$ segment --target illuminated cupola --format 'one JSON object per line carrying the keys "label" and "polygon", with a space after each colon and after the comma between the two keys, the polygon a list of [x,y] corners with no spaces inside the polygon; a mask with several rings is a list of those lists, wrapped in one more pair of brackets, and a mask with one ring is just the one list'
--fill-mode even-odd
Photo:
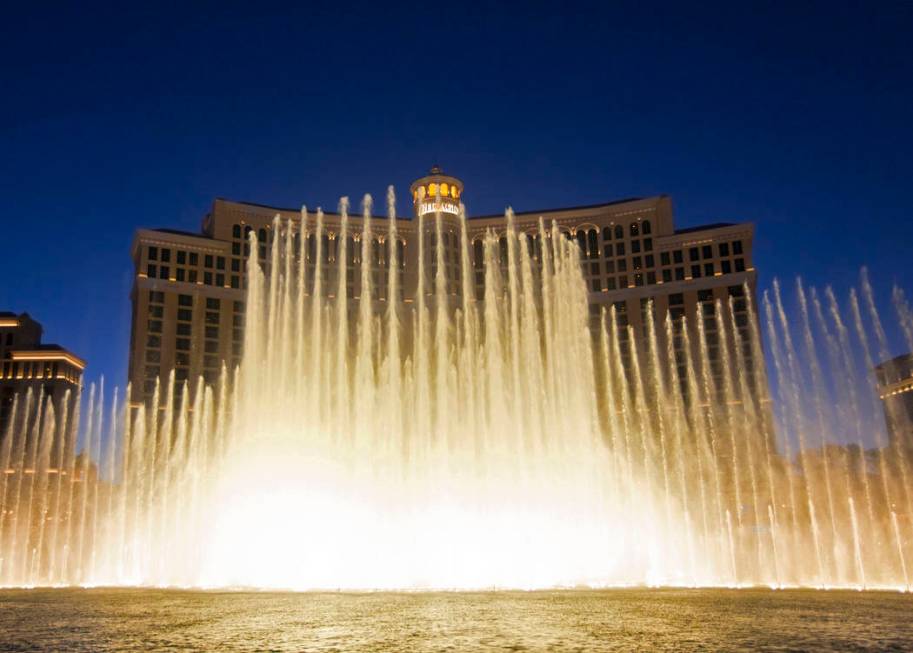
{"label": "illuminated cupola", "polygon": [[444,174],[440,167],[436,165],[431,168],[429,175],[414,181],[410,187],[413,198],[415,216],[433,214],[439,211],[443,214],[458,216],[463,188],[463,183],[457,178]]}

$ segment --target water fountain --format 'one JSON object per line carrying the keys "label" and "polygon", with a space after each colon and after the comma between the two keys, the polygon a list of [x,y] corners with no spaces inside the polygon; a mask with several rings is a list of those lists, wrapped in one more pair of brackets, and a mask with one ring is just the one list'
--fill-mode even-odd
{"label": "water fountain", "polygon": [[[363,266],[360,298],[346,296],[346,202],[334,274],[323,275],[323,214],[303,211],[300,223],[275,221],[269,272],[250,271],[243,363],[211,388],[200,380],[175,392],[173,376],[157,393],[151,410],[106,400],[101,387],[88,389],[79,439],[74,428],[57,434],[62,417],[33,395],[18,398],[0,452],[0,586],[117,585],[314,588],[522,588],[630,585],[910,588],[913,522],[907,453],[878,439],[876,398],[866,380],[877,356],[886,358],[887,342],[868,281],[842,307],[833,292],[797,285],[798,317],[788,315],[777,283],[762,299],[747,349],[732,339],[735,300],[710,307],[724,368],[740,372],[714,380],[704,319],[695,332],[667,315],[649,315],[645,337],[636,339],[612,309],[591,315],[574,244],[543,223],[535,243],[515,229],[508,211],[505,252],[493,233],[484,241],[485,297],[476,302],[465,229],[461,241],[461,279],[455,292],[446,279],[443,248],[418,239],[420,270],[435,256],[437,274],[421,277],[414,302],[400,299],[397,247],[386,247],[392,261],[381,298],[369,266]],[[397,242],[391,191],[387,223],[371,219],[371,199],[366,197],[359,258],[371,260],[372,234],[385,229],[385,244]],[[894,300],[913,350],[913,319],[899,290]],[[761,337],[764,331],[776,409],[769,403]],[[419,226],[441,236],[441,216],[427,215]],[[679,366],[674,339],[685,339],[688,364]]]}

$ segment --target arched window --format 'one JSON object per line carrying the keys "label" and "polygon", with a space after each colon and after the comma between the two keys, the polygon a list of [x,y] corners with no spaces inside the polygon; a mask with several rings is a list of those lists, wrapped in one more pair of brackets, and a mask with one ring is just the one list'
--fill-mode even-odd
{"label": "arched window", "polygon": [[602,233],[603,240],[606,242],[611,241],[612,237],[612,231],[611,227],[607,226],[603,228]]}
{"label": "arched window", "polygon": [[630,224],[630,234],[632,237],[640,235],[639,234],[639,227],[638,223],[634,222]]}
{"label": "arched window", "polygon": [[599,249],[598,244],[598,233],[596,229],[591,229],[587,232],[588,242],[588,254],[589,258],[598,258]]}
{"label": "arched window", "polygon": [[652,233],[652,229],[651,224],[649,220],[644,220],[642,223],[642,232],[644,235],[648,235]]}
{"label": "arched window", "polygon": [[483,269],[484,263],[484,245],[481,240],[477,240],[473,243],[474,261],[475,267],[479,270]]}
{"label": "arched window", "polygon": [[587,236],[586,232],[582,230],[577,230],[576,235],[577,243],[580,249],[580,254],[581,258],[587,258]]}
{"label": "arched window", "polygon": [[267,239],[267,233],[265,228],[260,228],[258,231],[258,240],[260,244],[262,244],[266,243]]}
{"label": "arched window", "polygon": [[623,229],[620,225],[616,225],[614,229],[614,234],[616,239],[623,239],[624,237],[624,233]]}
{"label": "arched window", "polygon": [[502,265],[507,265],[508,261],[508,245],[506,237],[503,236],[499,238],[500,257]]}

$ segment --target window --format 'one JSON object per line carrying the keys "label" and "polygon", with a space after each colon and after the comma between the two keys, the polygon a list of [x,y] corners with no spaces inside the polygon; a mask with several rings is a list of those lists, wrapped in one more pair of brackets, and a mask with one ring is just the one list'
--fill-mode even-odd
{"label": "window", "polygon": [[188,273],[188,281],[191,283],[196,283],[198,278],[198,272],[195,270],[190,270]]}
{"label": "window", "polygon": [[671,264],[669,252],[661,252],[660,256],[661,258],[661,264],[665,266],[667,266]]}
{"label": "window", "polygon": [[599,278],[595,278],[591,280],[591,290],[594,292],[599,292],[602,290],[601,286],[601,282]]}
{"label": "window", "polygon": [[158,291],[150,291],[149,296],[149,301],[152,303],[164,303],[164,292]]}
{"label": "window", "polygon": [[245,305],[243,301],[234,300],[233,305],[233,312],[239,313],[243,313],[245,309]]}
{"label": "window", "polygon": [[161,352],[158,350],[146,350],[146,363],[159,363],[161,356]]}
{"label": "window", "polygon": [[266,228],[260,228],[258,231],[258,241],[262,244],[266,243],[267,239],[267,233],[265,229]]}
{"label": "window", "polygon": [[618,243],[617,243],[615,248],[616,256],[624,256],[626,252],[625,249],[625,244],[624,242],[620,242]]}
{"label": "window", "polygon": [[600,273],[600,265],[598,262],[594,262],[590,264],[590,275],[599,275]]}
{"label": "window", "polygon": [[676,264],[682,264],[683,262],[683,254],[682,250],[675,250],[673,253],[673,262]]}
{"label": "window", "polygon": [[218,310],[220,307],[220,299],[216,298],[211,298],[206,298],[206,306],[207,310]]}
{"label": "window", "polygon": [[621,226],[622,225],[616,225],[614,229],[614,235],[616,240],[621,239],[623,239],[624,235],[624,232]]}
{"label": "window", "polygon": [[[182,366],[188,366],[190,363],[190,357],[188,353],[180,352],[175,353],[175,365]],[[186,380],[187,376],[187,370],[175,370],[175,380]]]}
{"label": "window", "polygon": [[190,345],[190,339],[186,338],[177,338],[175,342],[175,346],[176,350],[181,351],[189,351],[191,346]]}
{"label": "window", "polygon": [[612,232],[611,227],[607,226],[603,228],[602,232],[602,236],[604,241],[610,241],[612,237]]}
{"label": "window", "polygon": [[156,276],[157,266],[150,263],[147,267],[147,277],[150,278],[155,278]]}
{"label": "window", "polygon": [[733,241],[732,245],[733,255],[743,255],[743,249],[741,240],[737,240]]}
{"label": "window", "polygon": [[619,284],[621,288],[626,288],[628,285],[628,279],[626,275],[621,275],[619,278]]}
{"label": "window", "polygon": [[189,255],[189,265],[194,266],[198,265],[199,261],[198,257],[198,253],[192,251]]}
{"label": "window", "polygon": [[191,295],[181,294],[178,297],[178,302],[179,306],[188,307],[192,306],[193,302],[193,299]]}
{"label": "window", "polygon": [[191,336],[191,325],[186,323],[178,323],[176,326],[176,331],[177,335],[182,336]]}
{"label": "window", "polygon": [[219,366],[218,357],[211,355],[205,355],[204,358],[204,363],[203,363],[205,367],[214,368]]}
{"label": "window", "polygon": [[161,346],[161,337],[157,335],[148,335],[146,345],[152,348],[157,348]]}
{"label": "window", "polygon": [[218,339],[219,331],[217,326],[205,326],[205,337],[211,339]]}
{"label": "window", "polygon": [[638,236],[640,232],[638,223],[634,222],[630,224],[630,234],[633,238],[634,237]]}
{"label": "window", "polygon": [[187,321],[192,321],[192,310],[186,309],[178,309],[178,320]]}
{"label": "window", "polygon": [[714,266],[712,262],[710,263],[705,263],[704,266],[704,275],[707,276],[713,276],[714,274]]}
{"label": "window", "polygon": [[204,267],[208,268],[212,268],[213,266],[213,256],[211,255],[205,255],[204,260]]}
{"label": "window", "polygon": [[182,250],[176,251],[176,260],[178,264],[182,265],[186,265],[186,252]]}
{"label": "window", "polygon": [[639,253],[641,250],[641,241],[637,240],[635,240],[631,242],[631,252],[634,253]]}
{"label": "window", "polygon": [[745,294],[745,290],[744,286],[740,285],[734,285],[728,287],[728,292],[730,297],[743,297]]}
{"label": "window", "polygon": [[669,306],[680,306],[684,305],[684,297],[682,293],[675,293],[669,295]]}
{"label": "window", "polygon": [[170,275],[170,270],[168,266],[160,266],[159,271],[159,277],[163,279],[168,279]]}
{"label": "window", "polygon": [[598,232],[594,229],[592,229],[587,232],[587,236],[588,254],[590,258],[598,258]]}
{"label": "window", "polygon": [[677,281],[681,281],[685,279],[684,267],[678,267],[676,268],[675,269],[675,280]]}
{"label": "window", "polygon": [[149,307],[149,313],[152,317],[157,318],[163,318],[164,311],[163,306],[159,305],[154,305]]}
{"label": "window", "polygon": [[240,286],[240,277],[237,275],[232,275],[231,278],[231,287],[237,290]]}
{"label": "window", "polygon": [[617,262],[617,268],[619,272],[626,272],[627,270],[627,263],[626,259],[619,259]]}
{"label": "window", "polygon": [[148,259],[152,261],[158,260],[158,248],[151,245],[148,249]]}
{"label": "window", "polygon": [[634,275],[634,284],[639,287],[644,285],[644,279],[643,274],[639,273],[638,273]]}
{"label": "window", "polygon": [[641,227],[642,234],[647,235],[652,233],[652,229],[651,224],[649,220],[643,220]]}
{"label": "window", "polygon": [[615,262],[613,261],[607,261],[605,264],[606,273],[609,274],[615,273],[616,268],[615,267]]}
{"label": "window", "polygon": [[605,258],[611,258],[613,255],[613,246],[610,244],[606,244],[608,245],[604,245],[603,251],[604,257]]}
{"label": "window", "polygon": [[171,250],[167,248],[162,248],[161,251],[161,262],[170,262],[170,258]]}
{"label": "window", "polygon": [[689,260],[693,262],[698,260],[699,258],[699,248],[695,247],[693,247],[689,249]]}
{"label": "window", "polygon": [[663,269],[662,272],[662,279],[664,283],[666,283],[671,282],[672,278],[671,270],[669,269]]}
{"label": "window", "polygon": [[205,318],[206,324],[215,325],[219,324],[219,312],[206,312]]}
{"label": "window", "polygon": [[697,297],[699,302],[713,302],[713,294],[712,290],[708,289],[698,290]]}
{"label": "window", "polygon": [[238,242],[234,242],[236,243],[232,243],[232,247],[231,249],[232,255],[236,256],[240,256],[241,252],[241,244]]}
{"label": "window", "polygon": [[218,273],[215,277],[215,285],[220,286],[224,286],[225,276],[223,273]]}
{"label": "window", "polygon": [[654,256],[652,254],[645,256],[645,267],[650,268],[655,267],[655,261]]}
{"label": "window", "polygon": [[183,268],[180,268],[176,269],[176,280],[180,282],[186,281],[185,280],[185,269]]}
{"label": "window", "polygon": [[212,281],[213,277],[212,273],[207,271],[208,272],[204,272],[204,278],[203,276],[204,284],[208,285],[212,285]]}
{"label": "window", "polygon": [[162,333],[162,321],[158,320],[149,320],[147,324],[148,331],[154,333]]}
{"label": "window", "polygon": [[606,289],[611,291],[616,289],[616,282],[614,277],[611,277],[606,280]]}
{"label": "window", "polygon": [[728,274],[732,272],[732,268],[730,260],[721,260],[721,272],[724,274]]}
{"label": "window", "polygon": [[225,257],[219,255],[216,259],[216,269],[220,270],[224,270],[225,268]]}
{"label": "window", "polygon": [[653,271],[649,271],[647,274],[647,283],[648,285],[652,285],[656,284],[656,273]]}
{"label": "window", "polygon": [[745,266],[744,259],[740,258],[736,258],[738,259],[735,259],[735,268],[736,272],[744,272],[745,270]]}
{"label": "window", "polygon": [[691,268],[691,276],[693,279],[700,278],[701,276],[701,270],[700,265],[692,265]]}
{"label": "window", "polygon": [[240,272],[240,259],[237,258],[233,258],[231,262],[231,271],[234,272]]}
{"label": "window", "polygon": [[211,340],[207,340],[205,343],[205,353],[218,353],[218,341]]}
{"label": "window", "polygon": [[642,258],[639,256],[635,256],[632,260],[632,264],[634,271],[642,269]]}
{"label": "window", "polygon": [[241,237],[241,227],[239,224],[235,224],[232,228],[232,237],[236,239],[240,239]]}
{"label": "window", "polygon": [[652,251],[653,249],[653,243],[652,238],[644,238],[643,243],[644,251]]}
{"label": "window", "polygon": [[722,243],[720,244],[719,245],[719,253],[721,257],[729,256],[729,244],[727,243]]}

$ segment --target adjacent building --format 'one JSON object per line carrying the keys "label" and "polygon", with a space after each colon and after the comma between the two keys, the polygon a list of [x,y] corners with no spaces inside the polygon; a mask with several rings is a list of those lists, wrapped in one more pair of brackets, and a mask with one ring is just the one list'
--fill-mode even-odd
{"label": "adjacent building", "polygon": [[879,364],[875,369],[879,395],[882,401],[891,446],[899,446],[905,449],[913,449],[913,353],[908,353]]}
{"label": "adjacent building", "polygon": [[[594,321],[610,308],[623,337],[646,337],[650,311],[657,324],[668,316],[672,321],[676,363],[683,367],[689,357],[686,342],[694,349],[703,341],[715,381],[721,384],[725,371],[719,343],[728,337],[731,365],[763,367],[750,343],[753,320],[751,306],[757,277],[752,260],[753,225],[749,223],[718,223],[683,229],[675,228],[671,199],[664,195],[590,205],[516,212],[515,228],[537,235],[540,223],[556,227],[578,243]],[[300,223],[301,210],[216,199],[197,234],[167,229],[138,229],[132,247],[135,275],[132,294],[133,309],[129,374],[134,402],[149,400],[158,381],[174,368],[178,381],[200,376],[214,382],[223,364],[231,368],[241,360],[244,328],[245,268],[251,255],[266,263],[275,217]],[[460,244],[464,183],[436,168],[412,184],[413,215],[397,220],[397,261],[401,268],[401,291],[406,302],[413,300],[418,286],[418,215],[440,214],[449,292],[460,292],[461,267]],[[483,295],[484,274],[481,242],[489,231],[502,235],[507,227],[504,215],[466,216],[466,226],[479,299]],[[343,216],[331,212],[325,214],[321,261],[308,264],[321,265],[328,284],[336,283],[335,252]],[[360,296],[360,246],[356,246],[362,230],[362,217],[354,211],[348,218],[348,295],[357,301]],[[375,300],[385,300],[388,257],[381,247],[374,247]],[[376,219],[372,226],[377,244],[386,242],[387,218]],[[433,220],[427,220],[424,237],[431,247],[438,238]],[[436,256],[425,256],[426,273],[431,277],[439,264]],[[728,333],[720,333],[716,312],[727,311]],[[257,232],[260,252],[251,252],[247,236],[252,229]],[[666,331],[657,325],[655,331],[664,341]],[[691,339],[682,337],[685,329],[690,331]]]}
{"label": "adjacent building", "polygon": [[66,399],[71,402],[68,408],[73,408],[80,386],[86,362],[60,345],[41,343],[43,327],[26,313],[0,312],[0,436],[6,433],[16,400],[24,402],[28,389],[32,390],[33,404],[37,415],[38,397],[42,397],[42,401],[52,401],[59,415]]}

